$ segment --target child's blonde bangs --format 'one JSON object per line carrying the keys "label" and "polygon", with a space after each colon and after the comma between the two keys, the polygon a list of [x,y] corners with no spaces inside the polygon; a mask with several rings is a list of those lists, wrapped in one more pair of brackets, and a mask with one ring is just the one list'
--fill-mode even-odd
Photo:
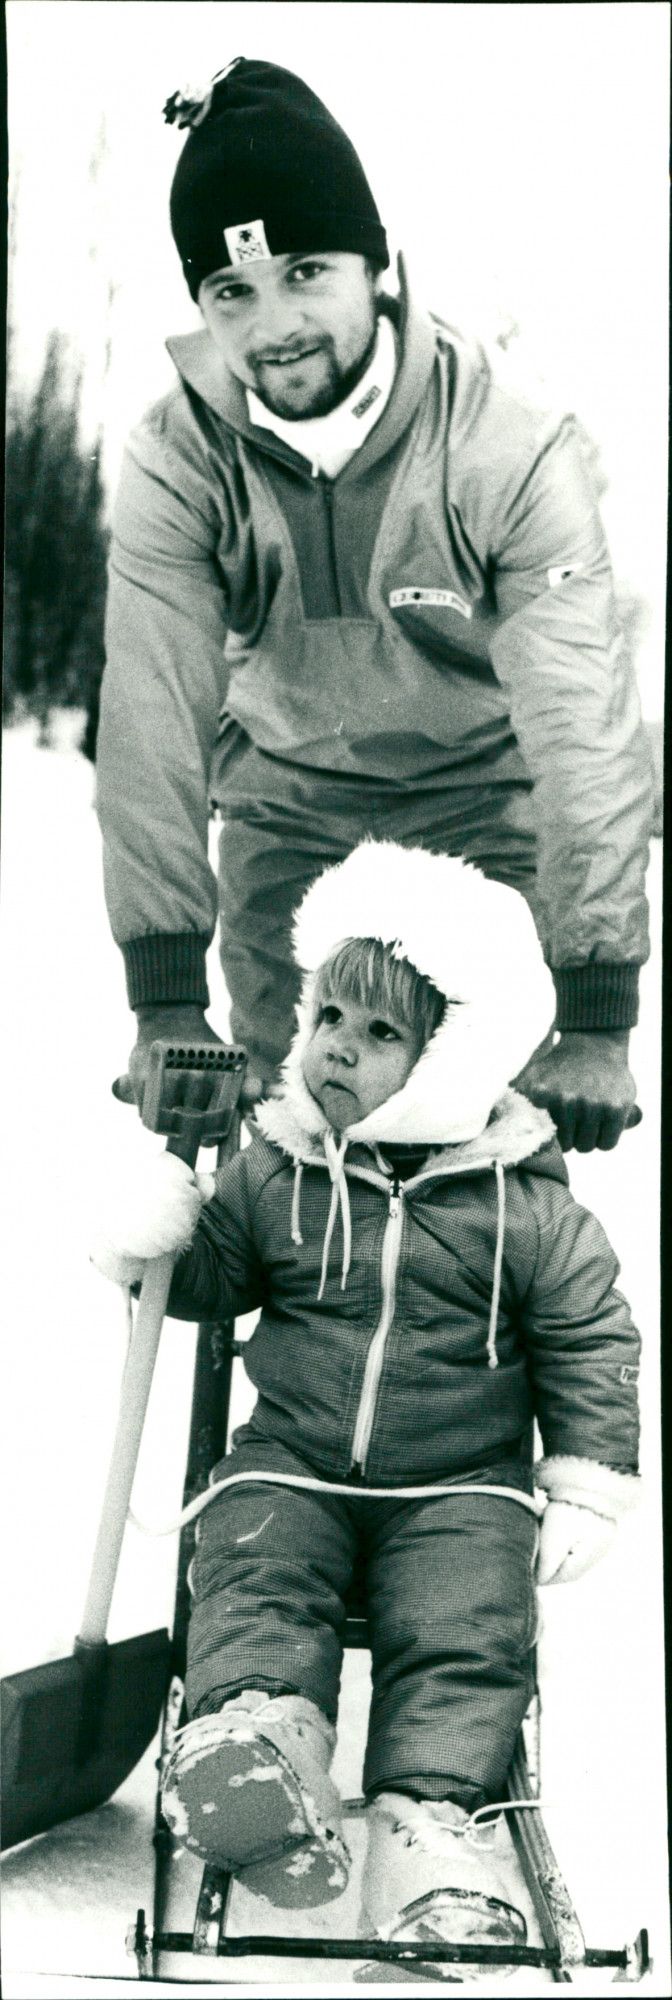
{"label": "child's blonde bangs", "polygon": [[429,979],[419,973],[408,959],[395,956],[394,947],[372,938],[355,938],[344,942],[321,967],[317,976],[315,995],[315,1008],[327,1001],[350,1000],[410,1029],[425,1045],[442,1021],[447,1004],[445,997]]}

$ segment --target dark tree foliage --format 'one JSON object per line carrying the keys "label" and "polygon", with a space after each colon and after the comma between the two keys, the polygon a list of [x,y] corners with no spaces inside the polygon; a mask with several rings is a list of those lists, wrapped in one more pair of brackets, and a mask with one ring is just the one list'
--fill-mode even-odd
{"label": "dark tree foliage", "polygon": [[14,393],[9,403],[6,454],[5,650],[3,710],[6,721],[26,714],[38,717],[43,741],[48,740],[50,714],[56,708],[94,705],[103,665],[103,627],[108,536],[99,439],[92,447],[82,440],[80,426],[81,377],[70,365],[67,342],[61,333],[51,334],[39,383],[28,397]]}

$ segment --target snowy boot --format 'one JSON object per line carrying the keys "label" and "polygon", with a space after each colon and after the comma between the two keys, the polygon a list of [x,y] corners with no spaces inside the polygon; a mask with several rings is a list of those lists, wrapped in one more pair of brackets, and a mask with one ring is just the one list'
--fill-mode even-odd
{"label": "snowy boot", "polygon": [[[524,1915],[508,1900],[507,1888],[493,1852],[498,1823],[471,1823],[466,1812],[451,1802],[418,1801],[392,1792],[379,1794],[368,1812],[368,1848],[362,1885],[362,1934],[390,1941],[439,1944],[518,1946],[527,1942]],[[411,1979],[419,1977],[454,1982],[501,1976],[493,1966],[418,1961],[412,1966],[362,1967],[358,1979],[377,1978]]]}
{"label": "snowy boot", "polygon": [[162,1811],[176,1839],[242,1881],[245,1887],[280,1907],[303,1908],[325,1903],[341,1894],[347,1884],[350,1856],[341,1835],[341,1800],[328,1774],[335,1743],[335,1731],[312,1701],[296,1695],[270,1697],[261,1690],[246,1690],[224,1704],[220,1712],[195,1719],[180,1730],[162,1775]]}

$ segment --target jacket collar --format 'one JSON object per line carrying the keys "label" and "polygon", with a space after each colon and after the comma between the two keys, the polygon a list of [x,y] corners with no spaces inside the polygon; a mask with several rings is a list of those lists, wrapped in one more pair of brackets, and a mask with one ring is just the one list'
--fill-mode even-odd
{"label": "jacket collar", "polygon": [[[435,360],[437,344],[436,326],[427,314],[420,312],[410,299],[404,263],[399,259],[399,300],[386,302],[392,318],[398,319],[399,363],[390,398],[377,424],[339,476],[342,481],[383,457],[407,428],[426,390]],[[166,346],[183,382],[238,434],[248,442],[296,467],[309,477],[306,460],[269,431],[251,422],[244,387],[229,371],[215,347],[206,328],[169,339]]]}
{"label": "jacket collar", "polygon": [[[430,1154],[417,1176],[410,1176],[408,1186],[425,1179],[490,1169],[499,1164],[505,1168],[521,1164],[557,1138],[555,1128],[548,1113],[534,1106],[518,1092],[508,1089],[495,1107],[487,1127],[477,1136],[457,1144],[430,1148]],[[303,1100],[286,1086],[281,1096],[270,1098],[256,1109],[256,1124],[263,1136],[280,1147],[295,1163],[327,1165],[324,1136],[330,1130],[317,1104],[311,1128],[307,1130]],[[354,1170],[364,1166],[382,1177],[377,1148],[353,1139],[347,1164]],[[306,1091],[309,1104],[314,1102]]]}

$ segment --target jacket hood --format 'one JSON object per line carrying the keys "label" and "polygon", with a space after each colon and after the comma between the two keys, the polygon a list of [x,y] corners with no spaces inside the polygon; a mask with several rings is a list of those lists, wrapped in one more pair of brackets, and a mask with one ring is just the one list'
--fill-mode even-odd
{"label": "jacket hood", "polygon": [[[519,1093],[508,1089],[494,1108],[486,1129],[471,1139],[456,1144],[432,1147],[430,1159],[423,1164],[419,1177],[432,1173],[438,1176],[488,1170],[498,1165],[506,1169],[526,1162],[556,1140],[556,1129],[548,1113],[534,1106]],[[325,1135],[332,1137],[327,1121],[304,1086],[296,1090],[289,1079],[281,1093],[256,1106],[255,1121],[262,1136],[279,1147],[297,1164],[329,1164],[324,1142]],[[567,1180],[567,1171],[557,1143],[547,1161],[539,1162],[540,1171],[545,1166],[553,1178]],[[308,1128],[304,1095],[314,1115]],[[356,1142],[352,1139],[355,1150],[351,1164],[356,1164]]]}
{"label": "jacket hood", "polygon": [[[400,343],[399,363],[390,399],[377,424],[356,453],[356,476],[390,449],[410,421],[427,386],[436,354],[436,327],[428,315],[420,312],[409,299],[404,263],[399,259],[399,300],[381,294],[379,309],[399,321]],[[254,424],[250,419],[244,386],[230,372],[205,327],[190,334],[174,336],[165,345],[186,387],[193,390],[236,432],[263,451],[270,451],[296,465],[298,456],[270,431]],[[348,466],[339,477],[347,478]]]}
{"label": "jacket hood", "polygon": [[448,1002],[444,1019],[424,1049],[402,1088],[362,1119],[347,1128],[348,1142],[456,1145],[485,1132],[492,1110],[549,1030],[555,1015],[555,992],[528,905],[518,892],[490,879],[460,859],[366,839],[340,864],[323,872],[304,897],[294,920],[294,954],[304,975],[296,1035],[281,1075],[281,1091],[307,1140],[322,1135],[329,1124],[303,1080],[303,1055],[312,1030],[317,971],[347,938],[376,938],[434,982]]}

